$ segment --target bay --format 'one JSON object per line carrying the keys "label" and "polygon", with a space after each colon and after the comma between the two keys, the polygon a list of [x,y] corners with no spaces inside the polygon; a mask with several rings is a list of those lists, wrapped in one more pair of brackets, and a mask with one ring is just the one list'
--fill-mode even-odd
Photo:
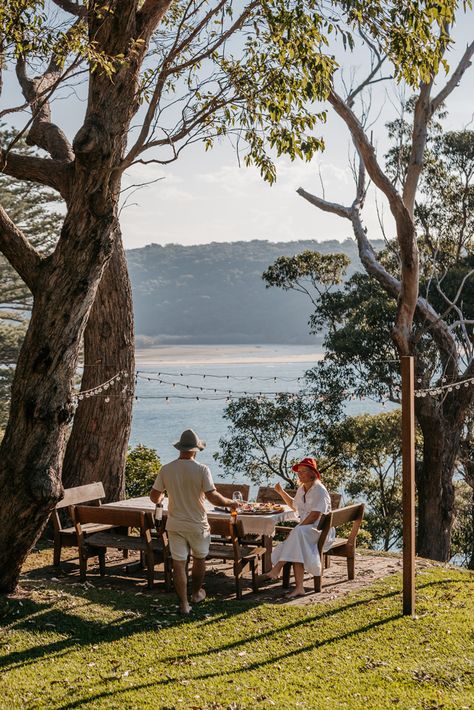
{"label": "bay", "polygon": [[[228,394],[255,394],[281,391],[296,392],[301,388],[305,371],[311,368],[324,354],[319,346],[278,345],[258,346],[209,346],[172,346],[137,351],[137,385],[130,444],[134,446],[139,443],[156,449],[162,463],[175,459],[178,452],[173,446],[184,429],[193,428],[207,444],[206,449],[198,455],[198,460],[209,466],[216,480],[232,480],[213,458],[213,453],[219,450],[219,439],[226,436],[228,425],[223,416]],[[347,402],[347,411],[351,414],[381,412],[380,405],[369,400]],[[301,457],[308,452],[301,451]]]}

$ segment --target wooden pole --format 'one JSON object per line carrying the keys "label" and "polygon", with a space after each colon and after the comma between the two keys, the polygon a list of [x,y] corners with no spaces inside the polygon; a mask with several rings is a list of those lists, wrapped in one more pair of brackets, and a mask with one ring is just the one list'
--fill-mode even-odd
{"label": "wooden pole", "polygon": [[414,358],[410,356],[402,356],[401,361],[402,391],[402,445],[403,479],[402,493],[403,507],[403,615],[413,615],[415,611],[415,422],[414,399]]}

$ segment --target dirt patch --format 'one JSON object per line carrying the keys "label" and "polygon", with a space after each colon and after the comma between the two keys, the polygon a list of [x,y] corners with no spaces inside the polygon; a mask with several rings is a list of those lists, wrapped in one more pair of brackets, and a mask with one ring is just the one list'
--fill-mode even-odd
{"label": "dirt patch", "polygon": [[[263,585],[256,595],[252,592],[249,574],[244,575],[242,588],[243,598],[253,602],[280,603],[291,605],[304,605],[328,602],[351,594],[368,586],[378,579],[402,572],[402,555],[362,550],[356,554],[355,571],[355,579],[350,582],[347,578],[347,568],[345,559],[332,558],[329,568],[325,570],[322,582],[322,590],[319,594],[314,591],[313,579],[307,575],[305,579],[306,596],[287,600],[280,580]],[[133,590],[153,596],[164,593],[164,584],[161,566],[156,567],[156,584],[153,590],[147,590],[145,571],[141,568],[138,555],[132,555],[125,560],[120,553],[115,552],[107,555],[106,562],[107,575],[100,577],[98,567],[93,557],[89,562],[88,567],[87,584],[99,587]],[[29,556],[21,581],[42,582],[59,582],[66,587],[70,585],[77,585],[79,581],[77,550],[69,549],[63,551],[63,561],[60,569],[52,567],[52,549],[46,546]],[[205,583],[208,596],[224,600],[235,598],[235,583],[231,566],[210,561],[208,565]],[[416,563],[417,570],[438,564],[429,560],[417,558]],[[17,595],[28,593],[29,584],[23,584],[18,588]]]}

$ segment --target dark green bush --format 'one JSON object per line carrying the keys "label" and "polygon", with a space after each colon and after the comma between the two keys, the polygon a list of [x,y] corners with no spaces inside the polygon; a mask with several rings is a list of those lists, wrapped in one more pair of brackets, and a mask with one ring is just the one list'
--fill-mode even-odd
{"label": "dark green bush", "polygon": [[155,449],[149,448],[141,444],[139,444],[133,448],[129,447],[125,468],[126,494],[127,498],[137,497],[141,496],[148,495],[157,475],[161,468],[161,463],[159,458]]}

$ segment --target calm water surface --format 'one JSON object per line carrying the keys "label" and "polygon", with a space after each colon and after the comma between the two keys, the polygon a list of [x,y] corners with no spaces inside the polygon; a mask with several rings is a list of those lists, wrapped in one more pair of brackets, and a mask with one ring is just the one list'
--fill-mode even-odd
{"label": "calm water surface", "polygon": [[[218,364],[146,364],[138,367],[141,376],[138,381],[137,390],[138,399],[135,403],[130,444],[134,446],[139,443],[156,449],[163,463],[176,457],[177,453],[172,444],[179,439],[180,434],[184,429],[193,428],[207,443],[206,449],[198,455],[199,461],[209,465],[215,479],[222,480],[226,478],[221,468],[213,458],[213,453],[219,450],[219,439],[227,435],[227,423],[222,416],[226,405],[226,400],[210,401],[202,398],[212,396],[226,396],[227,391],[252,393],[281,391],[292,392],[298,391],[303,383],[296,380],[303,377],[306,370],[315,365],[314,353],[305,361],[292,362],[290,358],[295,354],[295,348],[281,345],[280,353],[288,352],[289,362],[271,362]],[[348,403],[348,411],[352,414],[380,411],[377,405],[368,401],[354,401]],[[221,390],[225,392],[194,389],[200,387]],[[179,398],[178,395],[192,398],[188,399]],[[164,380],[166,384],[156,380]]]}

